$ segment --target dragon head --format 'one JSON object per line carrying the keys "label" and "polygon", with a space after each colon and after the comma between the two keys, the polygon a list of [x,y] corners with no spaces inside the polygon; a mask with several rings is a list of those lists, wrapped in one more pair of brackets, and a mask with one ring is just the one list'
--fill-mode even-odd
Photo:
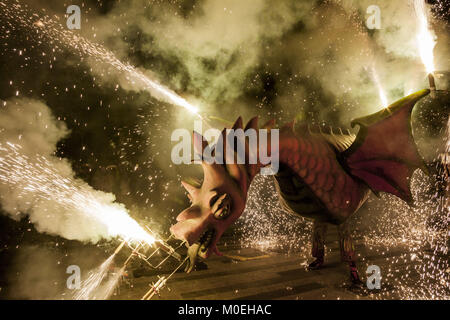
{"label": "dragon head", "polygon": [[[182,185],[187,190],[191,205],[177,216],[177,223],[170,228],[171,233],[178,239],[186,241],[188,247],[189,262],[186,271],[190,272],[193,268],[197,257],[208,258],[212,253],[221,254],[217,248],[217,244],[226,229],[237,220],[244,210],[250,177],[245,166],[232,161],[227,161],[223,164],[219,164],[213,161],[208,161],[202,158],[202,165],[204,178],[200,188],[183,181]],[[194,147],[197,154],[203,154],[208,145],[205,139],[199,134],[194,131]],[[232,128],[242,128],[242,121],[240,117]],[[222,150],[227,150],[228,154],[224,158],[229,160],[230,152],[234,154],[234,150],[228,151],[224,145]],[[226,131],[225,129],[220,137],[225,141]],[[214,153],[218,154],[217,145]]]}

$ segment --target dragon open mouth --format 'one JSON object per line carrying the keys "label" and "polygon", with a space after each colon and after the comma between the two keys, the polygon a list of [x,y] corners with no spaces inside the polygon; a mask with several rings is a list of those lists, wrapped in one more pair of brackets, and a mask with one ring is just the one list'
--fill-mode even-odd
{"label": "dragon open mouth", "polygon": [[207,253],[214,236],[215,232],[215,230],[213,229],[207,229],[200,238],[198,242],[199,244],[199,248],[198,255],[203,258],[207,258]]}
{"label": "dragon open mouth", "polygon": [[189,262],[186,268],[186,272],[190,272],[193,268],[198,257],[202,257],[200,258],[206,259],[209,255],[210,248],[215,235],[215,229],[207,229],[200,237],[198,241],[191,245],[188,249]]}

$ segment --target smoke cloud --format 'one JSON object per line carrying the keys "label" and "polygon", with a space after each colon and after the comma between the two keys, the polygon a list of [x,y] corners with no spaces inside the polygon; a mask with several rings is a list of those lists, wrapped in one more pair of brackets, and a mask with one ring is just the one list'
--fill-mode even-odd
{"label": "smoke cloud", "polygon": [[[87,36],[95,32],[96,38],[108,44],[114,43],[114,49],[124,59],[130,59],[144,70],[152,71],[170,87],[196,97],[211,107],[208,111],[222,113],[225,108],[236,114],[251,114],[257,111],[269,116],[276,110],[281,117],[292,117],[302,112],[307,120],[326,121],[347,124],[351,118],[377,111],[383,106],[371,72],[375,69],[390,102],[426,85],[426,74],[418,53],[416,40],[417,22],[412,1],[337,0],[333,1],[279,1],[276,6],[270,1],[260,0],[243,3],[239,1],[184,1],[172,3],[135,0],[116,3],[104,18],[92,24],[93,31],[86,31]],[[431,21],[439,41],[434,54],[438,57],[446,56],[448,39],[446,22],[436,17]],[[380,8],[381,30],[366,29],[367,8],[373,4]],[[448,70],[448,59],[435,59],[439,70]],[[273,85],[274,95],[262,92]]]}

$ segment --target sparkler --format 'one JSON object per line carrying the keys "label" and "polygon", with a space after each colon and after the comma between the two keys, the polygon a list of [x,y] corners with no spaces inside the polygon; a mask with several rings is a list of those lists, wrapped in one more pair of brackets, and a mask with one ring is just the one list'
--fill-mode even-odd
{"label": "sparkler", "polygon": [[95,270],[91,272],[88,278],[81,284],[80,289],[74,296],[74,299],[79,300],[103,299],[107,299],[110,295],[118,282],[125,269],[126,264],[128,260],[126,262],[119,272],[110,279],[109,280],[106,285],[103,294],[99,293],[101,292],[96,293],[98,289],[105,277],[106,277],[115,257],[121,250],[127,242],[124,240],[116,249],[112,255]]}
{"label": "sparkler", "polygon": [[[166,286],[168,280],[185,264],[189,257],[187,256],[182,260],[180,255],[176,251],[186,243],[182,241],[178,246],[174,248],[167,244],[167,242],[162,240],[156,240],[155,242],[157,249],[152,252],[147,258],[145,254],[148,249],[145,244],[139,244],[133,247],[133,245],[124,240],[118,247],[112,255],[95,270],[91,272],[87,280],[83,281],[81,288],[76,294],[74,298],[78,300],[101,299],[108,299],[118,285],[120,280],[132,258],[136,257],[141,259],[154,269],[158,269],[163,264],[171,257],[175,258],[180,262],[177,266],[168,276],[158,277],[158,281],[152,284],[151,288],[142,298],[142,300],[150,300],[155,294],[159,294],[162,289]],[[109,270],[116,255],[121,251],[126,243],[133,250],[125,261],[119,271],[112,275],[102,287],[102,283],[107,276]],[[153,257],[160,249],[168,254],[160,263],[155,266],[148,261]]]}
{"label": "sparkler", "polygon": [[433,51],[436,44],[435,36],[433,34],[430,28],[428,20],[428,12],[425,6],[424,0],[414,0],[414,6],[419,25],[419,30],[417,36],[417,40],[419,52],[422,61],[428,74],[428,78],[430,86],[431,92],[431,96],[434,98],[436,94],[436,89],[434,77],[433,73],[435,72],[434,56]]}
{"label": "sparkler", "polygon": [[374,66],[372,66],[372,72],[373,78],[378,90],[379,96],[383,106],[383,108],[388,106],[388,101],[382,86],[377,72]]}
{"label": "sparkler", "polygon": [[115,273],[106,283],[103,288],[100,288],[103,281],[107,276],[114,260],[117,255],[122,249],[127,242],[125,239],[116,249],[112,255],[96,269],[90,272],[89,277],[84,281],[82,283],[79,290],[74,294],[74,299],[79,300],[107,299],[112,293],[119,281],[125,270],[125,269],[135,252],[133,251],[123,265],[119,272]]}
{"label": "sparkler", "polygon": [[74,295],[74,299],[79,300],[89,300],[101,298],[100,299],[107,297],[98,297],[95,293],[96,289],[99,287],[103,280],[107,275],[116,254],[117,253],[113,253],[107,260],[100,265],[97,269],[90,273],[89,277],[84,281],[81,284],[80,290]]}

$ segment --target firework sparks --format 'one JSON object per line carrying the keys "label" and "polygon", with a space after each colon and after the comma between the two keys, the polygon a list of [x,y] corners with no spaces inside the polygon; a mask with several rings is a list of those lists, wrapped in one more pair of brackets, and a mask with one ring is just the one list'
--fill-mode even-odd
{"label": "firework sparks", "polygon": [[[75,300],[105,300],[110,297],[119,283],[122,276],[125,272],[126,267],[131,258],[134,254],[134,250],[125,262],[120,270],[114,273],[110,274],[110,270],[113,264],[114,259],[127,242],[123,240],[122,242],[110,257],[97,268],[89,273],[88,278],[81,283],[80,288],[73,296]],[[102,282],[109,276],[109,278],[102,286]]]}
{"label": "firework sparks", "polygon": [[[95,196],[95,191],[87,185],[78,183],[72,179],[63,176],[47,158],[37,155],[32,158],[21,153],[21,147],[15,143],[0,144],[0,182],[14,187],[21,186],[19,191],[23,197],[30,195],[37,201],[43,200],[50,201],[67,210],[85,216],[88,220],[102,228],[106,228],[106,234],[111,237],[119,237],[131,242],[142,242],[151,245],[155,242],[155,238],[143,229],[134,219],[130,217],[127,211],[122,205],[116,204],[104,203],[100,198]],[[49,212],[49,218],[59,210],[53,210],[56,212]]]}
{"label": "firework sparks", "polygon": [[434,56],[433,51],[436,44],[435,37],[430,28],[428,20],[428,12],[424,0],[414,0],[414,6],[415,10],[418,20],[419,26],[419,30],[417,36],[417,40],[419,52],[420,56],[425,67],[427,73],[433,73],[435,70],[434,60]]}
{"label": "firework sparks", "polygon": [[121,62],[114,54],[101,45],[92,42],[85,38],[66,29],[57,21],[47,16],[39,17],[36,13],[31,14],[26,10],[17,2],[10,6],[0,1],[5,16],[23,27],[31,29],[30,34],[37,35],[36,43],[46,42],[50,42],[54,44],[54,49],[69,48],[72,53],[78,53],[81,59],[86,58],[93,59],[98,63],[106,64],[113,67],[117,71],[126,75],[128,81],[137,87],[145,90],[152,94],[157,99],[179,106],[200,117],[198,108],[183,98],[173,91],[159,83],[157,80],[150,78],[130,64]]}
{"label": "firework sparks", "polygon": [[377,72],[375,68],[376,67],[372,67],[372,75],[375,83],[377,87],[379,96],[382,103],[383,108],[387,107],[388,105],[388,101],[385,93],[382,86]]}
{"label": "firework sparks", "polygon": [[[365,243],[379,252],[387,253],[401,248],[404,252],[399,256],[392,259],[392,263],[402,266],[411,265],[413,267],[401,270],[390,270],[386,277],[386,281],[394,284],[397,289],[395,294],[404,299],[448,299],[450,295],[450,267],[448,258],[449,248],[449,216],[450,212],[448,186],[444,186],[444,191],[438,191],[441,189],[439,176],[434,178],[426,177],[422,172],[416,172],[411,183],[411,187],[416,206],[411,208],[402,201],[392,196],[383,195],[382,201],[387,202],[389,206],[377,207],[376,203],[371,210],[382,212],[382,216],[377,218],[377,222],[364,238]],[[450,151],[450,118],[447,127],[447,135],[445,143],[446,149],[437,161],[438,165],[445,168],[438,173],[444,181],[444,185],[448,183],[448,155]],[[385,292],[380,297],[389,298],[393,292]]]}
{"label": "firework sparks", "polygon": [[[450,267],[448,259],[449,247],[449,214],[448,193],[443,195],[433,191],[436,187],[433,180],[418,170],[414,175],[411,186],[416,205],[412,207],[392,195],[383,194],[381,200],[371,197],[367,212],[361,215],[355,215],[352,222],[359,226],[354,235],[354,239],[360,239],[364,246],[390,265],[383,274],[383,283],[390,285],[372,298],[379,299],[448,299],[450,295]],[[259,176],[253,181],[245,213],[242,218],[240,228],[243,235],[242,245],[263,250],[277,250],[282,249],[295,252],[307,260],[311,249],[310,244],[311,224],[305,219],[292,219],[281,211],[276,193],[268,178]],[[448,136],[446,141],[447,151],[441,159],[448,164],[448,155],[450,151],[450,119],[448,125]],[[361,257],[362,263],[374,264],[373,258]]]}
{"label": "firework sparks", "polygon": [[[81,283],[80,290],[74,295],[74,299],[79,300],[107,299],[109,295],[107,296],[101,295],[103,296],[98,296],[96,293],[97,288],[100,286],[105,277],[106,277],[115,257],[116,253],[114,253],[96,269],[92,271],[86,280]],[[112,290],[107,290],[108,294]]]}

